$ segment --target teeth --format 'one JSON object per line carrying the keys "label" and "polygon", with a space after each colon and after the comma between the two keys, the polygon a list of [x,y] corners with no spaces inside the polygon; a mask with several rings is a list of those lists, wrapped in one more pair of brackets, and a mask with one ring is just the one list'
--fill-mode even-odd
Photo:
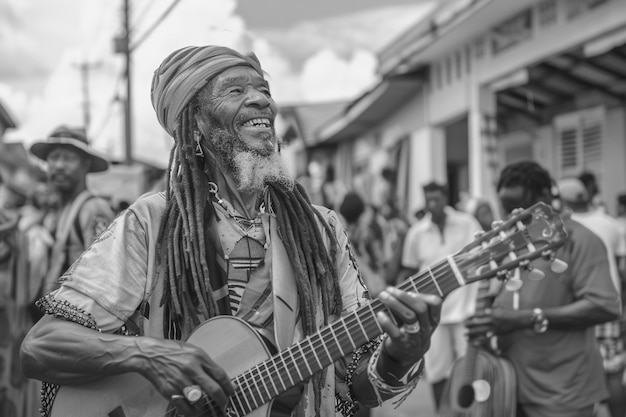
{"label": "teeth", "polygon": [[247,121],[242,125],[245,127],[264,127],[269,128],[271,125],[269,119],[265,118],[258,118]]}

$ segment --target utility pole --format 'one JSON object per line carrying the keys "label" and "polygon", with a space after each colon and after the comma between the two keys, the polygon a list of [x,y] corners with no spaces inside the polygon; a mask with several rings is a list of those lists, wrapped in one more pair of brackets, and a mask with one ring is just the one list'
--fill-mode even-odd
{"label": "utility pole", "polygon": [[89,73],[91,69],[94,69],[100,65],[100,63],[90,63],[85,61],[79,64],[75,64],[81,73],[82,86],[83,100],[83,122],[85,130],[88,131],[90,125],[91,119],[90,99],[89,88]]}
{"label": "utility pole", "polygon": [[124,33],[122,37],[116,37],[114,41],[115,43],[115,52],[124,54],[125,61],[126,94],[125,100],[123,100],[124,105],[125,123],[124,135],[125,139],[125,163],[130,166],[133,160],[132,155],[132,95],[131,68],[130,28],[130,7],[129,0],[124,0],[123,11],[123,17]]}

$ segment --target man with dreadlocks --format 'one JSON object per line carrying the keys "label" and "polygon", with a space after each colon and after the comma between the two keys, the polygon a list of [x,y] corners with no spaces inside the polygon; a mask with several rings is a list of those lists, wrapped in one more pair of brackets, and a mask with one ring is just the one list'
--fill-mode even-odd
{"label": "man with dreadlocks", "polygon": [[[141,198],[117,218],[64,277],[62,287],[38,301],[47,314],[32,330],[22,345],[23,365],[30,376],[46,381],[42,411],[46,416],[58,387],[82,385],[95,378],[135,372],[142,375],[162,397],[187,416],[200,407],[224,409],[235,390],[247,388],[231,381],[226,369],[205,350],[187,341],[195,328],[231,318],[222,334],[212,334],[207,345],[218,344],[245,321],[273,351],[281,352],[361,306],[367,307],[368,297],[352,255],[346,233],[334,211],[312,205],[302,187],[290,178],[281,160],[273,125],[277,110],[258,60],[221,46],[187,47],[170,54],[153,75],[152,100],[160,124],[174,139],[166,191]],[[383,331],[383,336],[357,344],[349,334],[343,341],[333,333],[329,345],[318,345],[314,350],[328,353],[329,361],[307,374],[315,364],[301,363],[302,383],[281,380],[287,391],[273,402],[272,416],[352,416],[359,403],[371,408],[394,396],[401,400],[416,386],[421,369],[421,358],[429,346],[431,332],[439,320],[440,297],[388,288],[378,296],[385,307],[371,324]],[[303,354],[313,346],[294,350]],[[245,354],[234,361],[246,361]],[[195,401],[204,394],[206,401]]]}
{"label": "man with dreadlocks", "polygon": [[[512,362],[516,373],[518,417],[590,417],[594,415],[594,405],[607,397],[602,360],[595,336],[595,325],[616,319],[620,315],[621,302],[611,278],[607,253],[601,240],[588,229],[568,216],[563,216],[568,235],[565,245],[558,249],[556,256],[561,262],[555,264],[545,260],[533,260],[533,266],[545,275],[541,280],[535,271],[520,270],[521,287],[515,291],[502,291],[496,297],[492,308],[487,314],[470,318],[467,324],[471,333],[484,334],[488,331],[495,332],[503,356]],[[560,207],[558,191],[548,172],[534,161],[519,161],[506,166],[502,171],[497,186],[499,199],[507,216],[516,208],[527,208],[540,201]]]}

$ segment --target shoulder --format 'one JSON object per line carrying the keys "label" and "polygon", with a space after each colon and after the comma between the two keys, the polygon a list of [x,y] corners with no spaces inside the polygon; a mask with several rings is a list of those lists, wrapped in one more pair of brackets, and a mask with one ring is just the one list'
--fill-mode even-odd
{"label": "shoulder", "polygon": [[98,196],[93,195],[86,198],[80,210],[81,215],[96,215],[108,217],[112,219],[114,217],[114,213],[111,206],[107,200],[103,198]]}
{"label": "shoulder", "polygon": [[576,252],[580,255],[598,250],[604,250],[604,244],[598,235],[580,222],[571,218],[567,218],[564,222],[565,227],[568,234],[568,239],[564,247],[569,249],[570,252]]}
{"label": "shoulder", "polygon": [[157,192],[155,193],[148,193],[141,196],[129,206],[128,211],[134,214],[139,218],[144,219],[160,219],[164,212],[166,207],[166,198],[164,192]]}

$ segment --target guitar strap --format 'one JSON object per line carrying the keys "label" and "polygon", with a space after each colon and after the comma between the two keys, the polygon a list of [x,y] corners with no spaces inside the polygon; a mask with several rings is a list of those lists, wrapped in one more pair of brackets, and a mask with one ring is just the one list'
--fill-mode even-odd
{"label": "guitar strap", "polygon": [[84,190],[73,201],[66,216],[59,219],[59,223],[55,235],[55,241],[51,249],[50,268],[46,276],[44,286],[44,294],[57,288],[59,279],[68,260],[68,253],[67,253],[70,236],[72,229],[75,225],[75,220],[78,216],[83,205],[87,200],[93,197],[90,191]]}
{"label": "guitar strap", "polygon": [[297,293],[294,276],[295,274],[283,243],[279,235],[277,228],[277,223],[272,216],[267,215],[270,221],[264,223],[266,226],[266,234],[269,238],[270,249],[272,252],[272,278],[273,294],[274,316],[274,328],[276,344],[279,351],[283,351],[293,344],[294,335],[297,317],[299,309]]}

